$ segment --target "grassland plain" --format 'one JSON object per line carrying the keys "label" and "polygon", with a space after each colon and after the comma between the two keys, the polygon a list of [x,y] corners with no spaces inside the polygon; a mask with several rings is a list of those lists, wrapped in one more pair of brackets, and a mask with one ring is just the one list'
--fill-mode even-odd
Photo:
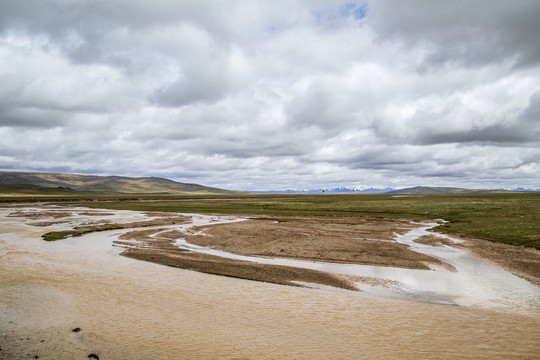
{"label": "grassland plain", "polygon": [[449,221],[435,229],[439,232],[463,237],[484,239],[496,242],[525,246],[540,249],[540,193],[502,193],[498,194],[404,195],[272,195],[247,194],[235,195],[143,195],[145,194],[47,197],[5,197],[0,201],[28,201],[32,200],[66,202],[88,207],[124,210],[157,211],[253,216],[257,215],[276,216],[349,216],[353,217],[425,220],[443,219]]}

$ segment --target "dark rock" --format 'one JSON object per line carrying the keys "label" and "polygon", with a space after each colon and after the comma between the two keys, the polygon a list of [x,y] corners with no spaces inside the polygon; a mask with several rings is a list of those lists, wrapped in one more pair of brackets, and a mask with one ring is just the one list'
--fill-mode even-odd
{"label": "dark rock", "polygon": [[86,357],[91,359],[95,359],[99,360],[99,356],[93,353],[91,354],[90,354]]}
{"label": "dark rock", "polygon": [[33,359],[39,359],[39,356],[35,355],[34,357],[33,355]]}
{"label": "dark rock", "polygon": [[76,333],[81,331],[81,328],[77,327],[73,329],[72,332]]}

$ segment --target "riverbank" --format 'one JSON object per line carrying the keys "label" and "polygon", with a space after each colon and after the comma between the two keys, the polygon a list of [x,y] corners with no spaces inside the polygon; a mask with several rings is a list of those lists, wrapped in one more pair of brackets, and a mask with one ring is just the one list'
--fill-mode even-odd
{"label": "riverbank", "polygon": [[478,257],[491,262],[503,268],[517,276],[525,279],[535,285],[540,287],[540,251],[533,248],[526,248],[522,246],[518,246],[499,243],[495,243],[480,239],[465,238],[459,246],[463,247],[465,250]]}

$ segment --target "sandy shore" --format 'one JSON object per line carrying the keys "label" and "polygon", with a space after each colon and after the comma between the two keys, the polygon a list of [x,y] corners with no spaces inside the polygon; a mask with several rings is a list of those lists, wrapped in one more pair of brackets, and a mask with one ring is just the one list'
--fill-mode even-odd
{"label": "sandy shore", "polygon": [[512,273],[527,280],[533,284],[540,286],[540,251],[533,248],[528,248],[521,246],[517,246],[491,242],[479,239],[469,239],[462,239],[464,242],[459,245],[474,255],[485,260],[492,262]]}

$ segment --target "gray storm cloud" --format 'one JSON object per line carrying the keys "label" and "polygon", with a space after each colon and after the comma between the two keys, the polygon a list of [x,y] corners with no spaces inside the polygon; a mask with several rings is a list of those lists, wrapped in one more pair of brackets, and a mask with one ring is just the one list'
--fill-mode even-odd
{"label": "gray storm cloud", "polygon": [[324,1],[149,1],[5,0],[0,5],[0,168],[139,176],[154,175],[240,190],[350,186],[385,186],[442,185],[476,187],[540,187],[540,21],[540,3],[532,0],[514,1]]}

